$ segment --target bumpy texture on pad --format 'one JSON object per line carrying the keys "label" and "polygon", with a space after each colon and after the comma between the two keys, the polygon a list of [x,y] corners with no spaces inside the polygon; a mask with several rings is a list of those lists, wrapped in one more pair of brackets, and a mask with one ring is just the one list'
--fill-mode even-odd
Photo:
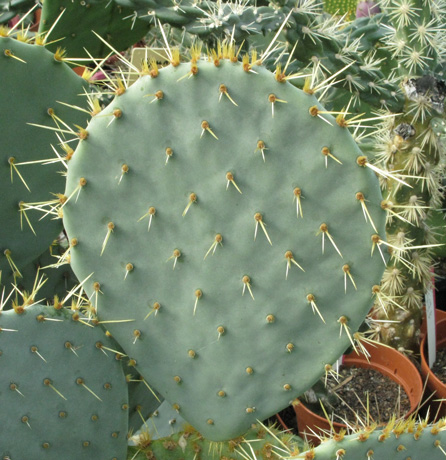
{"label": "bumpy texture on pad", "polygon": [[[349,345],[349,336],[359,327],[371,305],[373,285],[378,283],[385,265],[371,236],[385,233],[378,178],[358,158],[362,155],[348,131],[322,110],[315,97],[301,91],[257,65],[217,59],[215,63],[198,61],[162,68],[156,78],[145,76],[112,102],[88,127],[88,138],[80,144],[69,167],[66,195],[79,191],[78,200],[71,200],[65,208],[64,222],[72,243],[72,267],[80,280],[94,272],[86,287],[100,320],[113,321],[107,326],[147,381],[154,385],[182,416],[208,439],[223,440],[242,434],[257,419],[263,419],[280,410],[317,380]],[[364,219],[363,204],[369,212],[375,227]]]}

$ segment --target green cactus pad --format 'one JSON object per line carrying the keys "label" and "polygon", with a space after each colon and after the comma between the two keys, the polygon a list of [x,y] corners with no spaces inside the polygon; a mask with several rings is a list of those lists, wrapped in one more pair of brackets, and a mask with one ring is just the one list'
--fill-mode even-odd
{"label": "green cactus pad", "polygon": [[[54,55],[41,46],[24,43],[11,38],[1,36],[0,41],[0,71],[2,84],[0,94],[0,111],[2,115],[0,126],[0,211],[1,215],[0,238],[0,270],[3,274],[3,279],[30,263],[46,250],[62,229],[61,220],[54,220],[51,215],[41,220],[43,213],[35,210],[21,211],[25,209],[22,203],[39,203],[56,199],[55,195],[64,185],[65,179],[61,173],[66,168],[59,162],[43,165],[42,160],[56,158],[50,144],[57,146],[60,142],[53,131],[29,125],[30,123],[66,129],[59,121],[53,122],[51,114],[68,124],[84,124],[88,116],[81,112],[62,105],[56,101],[61,101],[79,106],[86,106],[86,98],[82,96],[86,82],[79,77],[64,63],[55,59]],[[68,139],[77,137],[68,134]]]}
{"label": "green cactus pad", "polygon": [[226,442],[213,442],[205,438],[193,428],[189,426],[182,431],[159,439],[154,439],[150,436],[143,435],[137,447],[129,447],[128,460],[160,459],[165,460],[190,460],[199,458],[203,460],[221,460],[225,459],[240,460],[254,459],[263,460],[278,460],[288,458],[303,458],[297,456],[305,447],[302,439],[289,433],[285,433],[273,426],[267,427],[260,423],[256,423],[242,436]]}
{"label": "green cactus pad", "polygon": [[[71,56],[86,58],[88,57],[101,58],[107,55],[111,50],[94,35],[93,31],[105,39],[118,51],[122,51],[129,47],[142,38],[148,33],[150,26],[145,22],[133,19],[134,9],[117,5],[114,1],[102,0],[91,0],[87,1],[77,0],[45,0],[43,6],[39,32],[45,32],[49,30],[55,25],[51,33],[51,39],[55,42],[48,47],[55,52],[58,46],[63,46]],[[60,18],[61,11],[65,11]]]}
{"label": "green cactus pad", "polygon": [[17,313],[13,309],[0,315],[0,416],[2,427],[0,437],[0,458],[13,460],[28,459],[51,460],[62,459],[125,459],[127,443],[128,397],[127,385],[121,363],[103,347],[112,348],[112,343],[105,335],[102,328],[82,324],[78,314],[63,308],[59,310],[47,306],[35,305]]}
{"label": "green cactus pad", "polygon": [[325,439],[323,443],[311,451],[301,454],[302,458],[320,460],[386,460],[390,459],[401,460],[444,460],[446,443],[445,418],[434,424],[427,425],[427,422],[421,421],[417,423],[412,419],[398,422],[392,421],[383,429],[373,431],[374,429],[369,427],[362,431],[335,439]]}
{"label": "green cactus pad", "polygon": [[[90,122],[88,139],[81,142],[69,167],[66,195],[84,183],[76,203],[72,199],[65,208],[64,221],[69,237],[76,243],[71,249],[72,267],[80,280],[94,273],[85,287],[101,320],[110,321],[109,328],[128,356],[136,360],[137,369],[206,439],[221,440],[241,435],[256,419],[264,419],[281,409],[315,382],[350,344],[348,335],[357,330],[371,306],[373,285],[377,284],[385,265],[371,239],[376,232],[384,236],[384,212],[380,207],[381,195],[376,174],[356,161],[362,155],[347,129],[341,126],[318,104],[317,99],[275,76],[261,66],[216,59],[216,63],[201,61],[162,68],[157,78],[143,77]],[[365,221],[362,202],[377,228]]]}
{"label": "green cactus pad", "polygon": [[284,460],[292,458],[307,460],[387,460],[391,459],[402,460],[443,460],[446,441],[445,418],[436,423],[428,425],[424,420],[417,423],[412,419],[407,421],[389,423],[384,429],[378,430],[374,427],[367,427],[363,430],[346,436],[342,434],[325,438],[320,446],[310,449],[304,445],[301,439],[286,432],[280,432],[276,429],[256,426],[249,430],[243,438],[235,439],[225,443],[210,443],[189,429],[172,436],[157,440],[143,439],[138,448],[130,447],[127,459],[138,460],[160,458],[164,460],[195,459],[199,453],[201,460],[219,460],[224,458],[241,459]]}

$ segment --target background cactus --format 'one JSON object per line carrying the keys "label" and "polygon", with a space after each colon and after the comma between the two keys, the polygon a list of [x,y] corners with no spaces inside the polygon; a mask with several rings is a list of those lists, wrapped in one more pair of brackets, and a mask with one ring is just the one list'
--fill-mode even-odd
{"label": "background cactus", "polygon": [[6,23],[17,15],[25,13],[35,6],[35,0],[0,0],[0,23]]}
{"label": "background cactus", "polygon": [[113,1],[101,0],[87,1],[77,0],[73,1],[46,0],[43,4],[39,33],[44,33],[50,30],[53,43],[48,44],[48,50],[55,52],[60,45],[59,40],[63,38],[63,45],[68,55],[78,58],[84,58],[93,57],[97,59],[104,57],[110,52],[109,48],[96,37],[94,33],[105,39],[109,44],[119,51],[123,51],[144,37],[150,29],[150,25],[143,21],[132,19],[133,10],[117,4]]}
{"label": "background cactus", "polygon": [[[62,300],[73,289],[77,286],[78,281],[71,268],[70,264],[66,263],[58,267],[57,266],[67,249],[66,241],[59,239],[54,241],[47,250],[29,264],[20,269],[21,278],[14,273],[6,274],[2,276],[0,287],[7,288],[8,292],[14,284],[17,289],[14,296],[3,307],[4,310],[13,308],[13,303],[22,302],[20,292],[25,296],[29,296],[30,304],[38,300],[43,304],[52,304],[56,295]],[[37,286],[40,286],[38,290],[38,299],[34,298]]]}
{"label": "background cactus", "polygon": [[394,117],[376,137],[374,145],[381,163],[388,171],[396,171],[403,176],[409,187],[404,187],[392,180],[383,180],[384,198],[382,206],[388,210],[387,231],[389,240],[397,249],[391,249],[391,257],[381,284],[386,300],[375,305],[374,318],[380,321],[376,327],[377,336],[384,342],[402,350],[415,351],[418,345],[424,292],[432,285],[433,244],[437,243],[435,231],[426,224],[432,209],[441,207],[443,192],[442,180],[444,168],[444,146],[441,140],[444,112],[443,101],[446,93],[443,81],[435,78],[430,69],[435,69],[444,59],[445,51],[442,27],[445,12],[437,1],[415,2],[407,12],[402,3],[386,1],[381,5],[392,20],[392,27],[385,41],[395,63],[393,72],[402,77],[402,86],[406,101],[402,113]]}

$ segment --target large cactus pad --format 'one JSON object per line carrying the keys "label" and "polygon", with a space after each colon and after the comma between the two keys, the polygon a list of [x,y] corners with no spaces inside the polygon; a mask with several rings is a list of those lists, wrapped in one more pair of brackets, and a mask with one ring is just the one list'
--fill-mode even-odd
{"label": "large cactus pad", "polygon": [[[72,267],[80,280],[94,273],[86,288],[101,320],[110,321],[110,330],[140,371],[191,424],[211,440],[229,439],[247,430],[256,419],[264,419],[282,408],[316,381],[350,344],[348,336],[359,327],[371,305],[373,285],[379,281],[384,265],[371,237],[377,233],[384,234],[378,180],[363,162],[358,162],[361,153],[348,131],[322,110],[315,97],[299,90],[258,65],[216,59],[215,63],[200,61],[163,68],[157,77],[145,76],[112,102],[88,127],[89,138],[81,142],[70,164],[66,195],[79,195],[65,206],[64,220],[71,242]],[[369,212],[376,229],[364,217]]]}

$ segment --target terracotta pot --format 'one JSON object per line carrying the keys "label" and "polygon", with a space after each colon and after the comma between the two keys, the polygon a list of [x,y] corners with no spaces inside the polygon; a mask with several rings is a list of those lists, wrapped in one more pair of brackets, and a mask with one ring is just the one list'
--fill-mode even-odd
{"label": "terracotta pot", "polygon": [[77,75],[82,77],[83,74],[86,68],[85,66],[77,66],[72,69]]}
{"label": "terracotta pot", "polygon": [[[406,417],[416,411],[420,403],[423,391],[423,387],[421,378],[417,369],[411,361],[397,350],[380,345],[374,347],[370,345],[365,345],[370,354],[369,363],[366,359],[364,355],[358,355],[354,352],[345,356],[344,363],[344,367],[353,367],[370,368],[375,370],[388,377],[403,387],[409,398],[410,404],[410,411],[404,416]],[[332,431],[330,424],[326,419],[319,416],[308,409],[301,401],[294,405],[299,431],[299,435],[316,445],[320,442],[317,436],[311,435],[312,431],[319,434]],[[334,422],[333,427],[337,433],[342,429],[347,429],[346,425],[340,423]]]}
{"label": "terracotta pot", "polygon": [[[425,307],[423,307],[423,320],[421,324],[420,333],[420,339],[422,340],[426,333],[427,328],[425,311]],[[437,323],[441,320],[446,320],[446,312],[442,310],[436,309],[435,311],[435,315],[436,323]]]}
{"label": "terracotta pot", "polygon": [[[427,398],[432,395],[430,399],[430,406],[431,418],[437,415],[442,417],[446,416],[446,401],[434,403],[436,399],[446,399],[446,384],[439,380],[431,370],[427,362],[428,357],[426,343],[426,336],[423,336],[420,347],[421,367],[421,373],[425,381],[427,378],[427,387],[430,391],[430,394],[426,394]],[[439,349],[446,348],[446,315],[442,312],[436,309],[436,348]]]}
{"label": "terracotta pot", "polygon": [[38,32],[40,22],[41,18],[41,12],[42,12],[41,8],[37,8],[34,13],[34,22],[30,30],[34,32]]}

